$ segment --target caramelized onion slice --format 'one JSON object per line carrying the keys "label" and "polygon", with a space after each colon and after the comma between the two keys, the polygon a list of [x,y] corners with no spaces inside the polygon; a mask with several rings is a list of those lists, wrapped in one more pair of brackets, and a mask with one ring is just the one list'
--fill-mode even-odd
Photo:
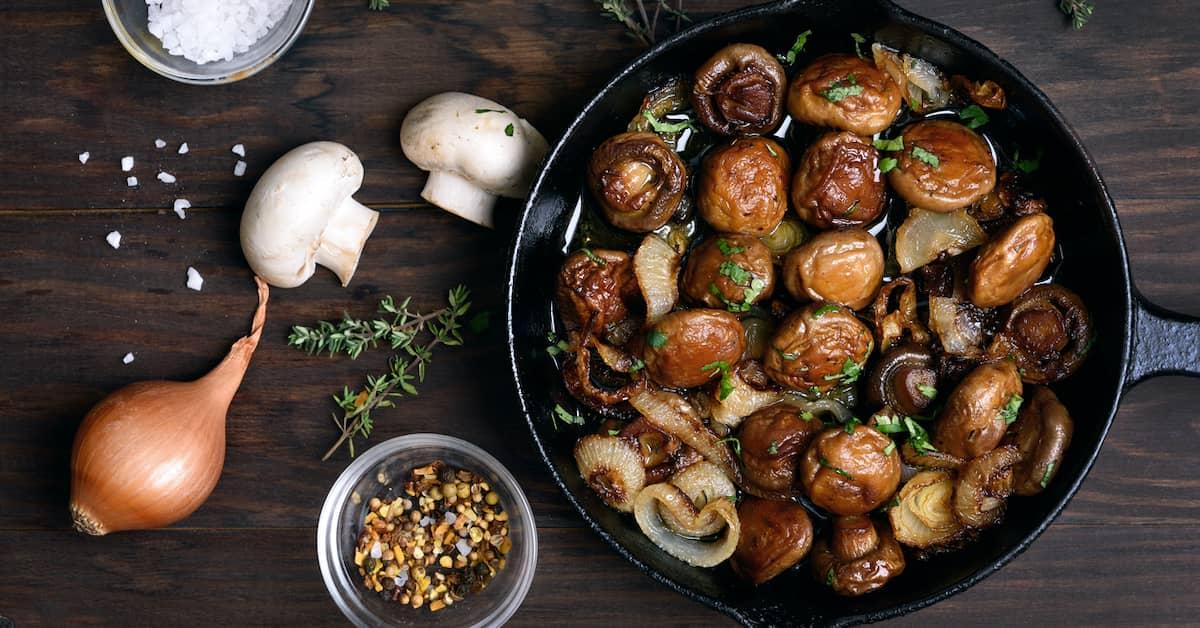
{"label": "caramelized onion slice", "polygon": [[648,234],[639,247],[634,257],[634,272],[647,309],[647,324],[652,324],[673,309],[678,301],[679,295],[678,278],[681,262],[681,255],[662,238],[654,234]]}
{"label": "caramelized onion slice", "polygon": [[[669,483],[661,483],[648,486],[639,493],[634,505],[634,516],[641,530],[654,544],[672,556],[691,565],[701,567],[714,567],[727,559],[735,552],[740,534],[740,525],[736,508],[732,501],[725,499],[714,500],[698,511],[693,503],[681,489]],[[706,530],[722,524],[716,539],[689,538],[676,533],[666,522],[667,518],[677,526],[687,529]]]}
{"label": "caramelized onion slice", "polygon": [[997,448],[970,461],[961,470],[954,494],[954,512],[960,522],[972,528],[983,528],[995,524],[1002,517],[1006,501],[1013,491],[1013,468],[1021,458],[1016,446],[1009,445]]}
{"label": "caramelized onion slice", "polygon": [[934,296],[929,299],[930,328],[938,337],[945,352],[952,355],[974,358],[979,356],[983,353],[984,332],[981,312],[968,302],[959,301],[951,297],[940,297]]}
{"label": "caramelized onion slice", "polygon": [[986,234],[965,208],[948,213],[936,212],[914,207],[898,229],[896,235],[896,258],[902,273],[908,273],[935,260],[944,253],[954,257],[981,245],[987,240]]}
{"label": "caramelized onion slice", "polygon": [[640,455],[628,441],[614,436],[593,435],[583,436],[575,445],[574,454],[580,474],[591,489],[609,506],[619,511],[632,512],[635,499],[645,485],[645,475]]}
{"label": "caramelized onion slice", "polygon": [[875,43],[871,46],[875,65],[889,74],[896,83],[901,86],[901,91],[911,110],[919,114],[945,107],[949,103],[951,91],[949,82],[937,67],[927,61]]}
{"label": "caramelized onion slice", "polygon": [[732,384],[732,390],[724,399],[720,399],[719,388],[712,396],[710,407],[712,421],[722,424],[731,428],[736,428],[742,421],[746,417],[758,410],[778,402],[784,398],[784,394],[773,389],[759,390],[743,379],[738,369],[732,369],[729,376],[729,380]]}
{"label": "caramelized onion slice", "polygon": [[741,485],[741,473],[732,452],[717,436],[711,429],[704,425],[694,407],[682,397],[673,393],[657,390],[640,392],[629,399],[630,404],[647,419],[649,423],[658,429],[674,436],[697,451],[706,459],[715,464],[736,484]]}
{"label": "caramelized onion slice", "polygon": [[[930,341],[928,331],[919,319],[917,309],[917,290],[913,281],[907,277],[899,277],[882,286],[873,306],[877,344],[881,352],[885,352],[900,343],[906,335],[916,344],[925,345]],[[894,311],[891,309],[892,295],[899,293]]]}
{"label": "caramelized onion slice", "polygon": [[675,474],[669,482],[682,490],[692,501],[697,508],[702,508],[710,502],[719,499],[736,498],[737,493],[734,485],[719,467],[708,461],[700,461]]}
{"label": "caramelized onion slice", "polygon": [[945,543],[953,539],[963,531],[963,527],[954,516],[953,499],[955,484],[953,475],[943,471],[922,471],[913,476],[898,492],[898,503],[887,512],[896,539],[903,544],[919,548],[927,548]]}

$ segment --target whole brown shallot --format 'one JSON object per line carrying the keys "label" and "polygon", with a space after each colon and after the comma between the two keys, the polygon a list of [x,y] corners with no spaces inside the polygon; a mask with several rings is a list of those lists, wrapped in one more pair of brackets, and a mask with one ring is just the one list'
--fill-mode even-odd
{"label": "whole brown shallot", "polygon": [[78,429],[72,453],[70,513],[76,530],[95,536],[117,531],[156,528],[172,524],[191,514],[205,501],[215,487],[222,471],[225,451],[225,424],[227,410],[241,383],[260,338],[265,319],[268,296],[268,285],[256,277],[259,301],[250,334],[234,343],[225,359],[205,376],[192,382],[154,381],[137,382],[115,391],[91,409]]}

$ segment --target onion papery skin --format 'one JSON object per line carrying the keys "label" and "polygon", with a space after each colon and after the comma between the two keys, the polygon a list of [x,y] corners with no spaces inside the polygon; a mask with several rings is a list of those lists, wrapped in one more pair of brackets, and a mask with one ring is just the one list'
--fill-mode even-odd
{"label": "onion papery skin", "polygon": [[268,286],[256,277],[259,300],[250,335],[238,340],[221,363],[205,376],[192,382],[147,381],[131,384],[112,393],[89,411],[77,432],[72,452],[70,514],[76,530],[96,536],[119,531],[165,527],[186,517],[198,509],[215,488],[224,465],[226,415],[259,340],[265,320]]}

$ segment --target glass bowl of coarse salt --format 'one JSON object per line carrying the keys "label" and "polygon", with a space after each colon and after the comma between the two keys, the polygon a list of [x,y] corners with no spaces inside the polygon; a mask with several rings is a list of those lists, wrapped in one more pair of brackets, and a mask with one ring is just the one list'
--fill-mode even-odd
{"label": "glass bowl of coarse salt", "polygon": [[156,73],[183,83],[205,85],[235,82],[260,72],[284,54],[298,38],[312,11],[314,0],[101,0],[107,19],[120,42],[135,59]]}

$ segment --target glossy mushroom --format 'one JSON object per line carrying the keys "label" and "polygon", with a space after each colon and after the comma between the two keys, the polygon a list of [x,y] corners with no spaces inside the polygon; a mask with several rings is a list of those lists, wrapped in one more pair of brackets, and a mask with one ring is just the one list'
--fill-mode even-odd
{"label": "glossy mushroom", "polygon": [[814,544],[812,552],[812,566],[815,579],[829,587],[836,593],[843,596],[858,596],[877,590],[905,570],[905,560],[901,547],[888,529],[878,529],[867,516],[849,516],[835,518],[829,537],[818,539]]}
{"label": "glossy mushroom", "polygon": [[792,502],[770,500],[748,497],[738,507],[738,516],[742,531],[730,563],[735,573],[756,586],[768,581],[793,566],[806,556],[811,548],[813,539],[812,523],[804,507]]}
{"label": "glossy mushroom", "polygon": [[575,251],[564,261],[557,278],[555,296],[560,313],[569,330],[583,329],[590,333],[600,331],[609,325],[625,319],[629,314],[627,302],[638,295],[638,287],[633,272],[632,261],[627,253],[613,250],[598,249]]}
{"label": "glossy mushroom", "polygon": [[701,217],[719,232],[764,236],[769,234],[779,225],[788,208],[787,188],[791,167],[789,158],[783,147],[771,139],[756,137],[740,139],[712,150],[701,164],[696,194],[696,201]]}
{"label": "glossy mushroom", "polygon": [[736,435],[741,445],[741,457],[747,489],[755,495],[785,500],[790,496],[800,458],[816,435],[822,430],[824,423],[820,418],[793,405],[782,403],[756,411],[742,422]]}
{"label": "glossy mushroom", "polygon": [[678,207],[687,186],[687,169],[680,156],[655,133],[622,133],[608,139],[595,150],[589,163],[587,178],[588,186],[606,219],[615,227],[632,232],[649,232],[663,226],[672,216]]}
{"label": "glossy mushroom", "polygon": [[1050,389],[1040,386],[1035,387],[1012,430],[1015,434],[1012,441],[1019,451],[1021,461],[1016,464],[1014,481],[1015,491],[1019,495],[1034,495],[1044,490],[1061,467],[1063,457],[1070,444],[1073,432],[1073,422],[1067,410]]}
{"label": "glossy mushroom", "polygon": [[755,44],[735,43],[721,49],[696,70],[692,93],[692,102],[700,121],[711,130],[721,135],[756,135],[768,133],[777,127],[782,117],[786,79],[783,67],[768,51]]}
{"label": "glossy mushroom", "polygon": [[899,491],[895,505],[888,509],[888,517],[897,540],[904,545],[925,549],[949,543],[961,534],[964,528],[955,515],[953,498],[956,484],[954,474],[944,471],[930,470],[918,472],[909,479]]}
{"label": "glossy mushroom", "polygon": [[1051,260],[1055,244],[1055,236],[1052,219],[1043,212],[1020,218],[1006,229],[997,234],[982,247],[971,265],[969,293],[970,300],[979,307],[997,307],[1010,303],[1039,279]]}
{"label": "glossy mushroom", "polygon": [[706,309],[694,309],[674,312],[663,317],[647,333],[643,358],[649,375],[655,381],[664,386],[682,388],[698,386],[722,376],[724,368],[733,368],[743,353],[745,340],[742,327],[736,316],[724,310]]}
{"label": "glossy mushroom", "polygon": [[871,426],[849,424],[826,429],[814,439],[801,461],[800,478],[810,499],[818,506],[838,515],[865,514],[886,502],[895,493],[901,478],[901,462],[892,439]]}
{"label": "glossy mushroom", "polygon": [[870,61],[849,54],[830,54],[818,58],[803,70],[789,85],[787,100],[788,112],[800,123],[849,131],[860,136],[870,136],[882,131],[892,124],[900,110],[901,104],[900,88],[888,74],[875,67]]}
{"label": "glossy mushroom", "polygon": [[884,255],[878,240],[864,229],[855,228],[838,231],[827,231],[819,234],[789,253],[783,263],[783,284],[790,294],[797,299],[830,302],[858,310],[871,303],[882,282],[884,267]]}
{"label": "glossy mushroom", "polygon": [[994,188],[996,181],[996,166],[988,146],[978,134],[958,122],[942,119],[932,119],[911,124],[902,129],[903,149],[894,154],[898,164],[888,174],[893,190],[911,205],[932,211],[951,212],[968,206],[982,198]]}
{"label": "glossy mushroom", "polygon": [[1086,357],[1095,334],[1087,308],[1076,294],[1056,283],[1032,287],[1015,300],[1007,317],[988,350],[989,357],[1013,359],[1018,366],[1023,380],[1032,383],[1049,383],[1062,380],[1077,371]]}
{"label": "glossy mushroom", "polygon": [[820,229],[867,224],[874,221],[884,209],[885,184],[877,168],[878,152],[869,141],[850,132],[831,132],[821,136],[806,150],[792,179],[791,196],[793,208],[803,221]]}
{"label": "glossy mushroom", "polygon": [[1007,428],[1017,417],[1017,407],[1021,402],[1022,384],[1015,364],[1008,360],[995,363],[989,363],[978,366],[967,375],[950,394],[934,428],[934,446],[941,451],[961,458],[972,459],[989,452],[999,444]]}
{"label": "glossy mushroom", "polygon": [[847,309],[833,304],[815,303],[795,311],[781,322],[768,344],[764,357],[764,369],[769,377],[782,386],[797,390],[822,392],[856,380],[872,349],[873,342],[870,330]]}
{"label": "glossy mushroom", "polygon": [[775,270],[772,253],[757,237],[732,234],[719,234],[705,240],[689,253],[682,281],[684,293],[694,301],[713,308],[722,308],[735,312],[745,312],[754,304],[769,298],[775,287]]}
{"label": "glossy mushroom", "polygon": [[904,344],[889,351],[876,361],[867,379],[867,397],[875,405],[890,408],[905,416],[924,415],[933,404],[936,396],[937,374],[935,357],[930,349],[916,344]]}
{"label": "glossy mushroom", "polygon": [[968,462],[959,472],[954,498],[955,515],[964,525],[974,528],[984,528],[996,524],[1003,514],[1007,499],[1013,493],[1014,467],[1020,459],[1020,454],[1015,446],[1009,445],[994,449]]}

